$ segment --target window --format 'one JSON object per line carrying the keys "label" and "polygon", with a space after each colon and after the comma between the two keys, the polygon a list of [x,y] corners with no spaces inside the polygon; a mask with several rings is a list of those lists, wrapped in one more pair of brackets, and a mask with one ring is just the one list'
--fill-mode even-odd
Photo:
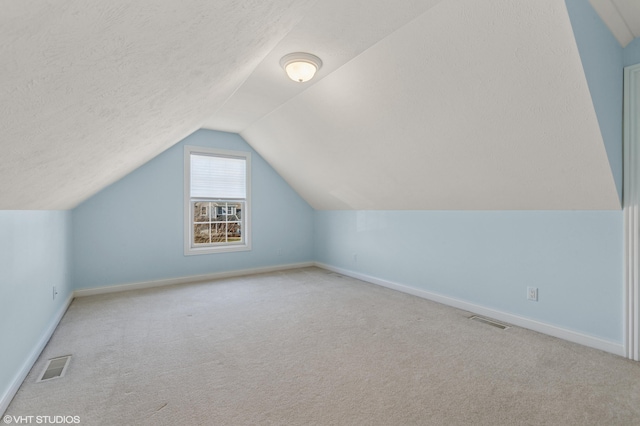
{"label": "window", "polygon": [[185,146],[185,255],[250,250],[250,153],[212,149],[203,147]]}

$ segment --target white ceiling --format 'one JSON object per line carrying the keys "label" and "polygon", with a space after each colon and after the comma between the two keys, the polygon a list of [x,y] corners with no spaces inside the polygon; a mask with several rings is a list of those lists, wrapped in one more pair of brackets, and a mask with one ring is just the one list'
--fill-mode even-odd
{"label": "white ceiling", "polygon": [[[205,121],[204,127],[239,133],[255,122],[281,105],[335,71],[367,49],[399,28],[431,8],[442,0],[404,0],[401,7],[394,1],[348,0],[323,0],[317,2],[304,19],[268,54],[244,83],[225,104]],[[311,51],[322,59],[323,65],[314,79],[305,85],[297,84],[286,78],[279,63],[281,58],[288,53]]]}
{"label": "white ceiling", "polygon": [[[620,209],[617,193],[564,2],[556,1],[514,2],[510,0],[448,0],[434,6],[240,132],[243,137],[316,209],[429,209],[452,210],[541,209]],[[316,47],[311,39],[305,47],[314,54]]]}
{"label": "white ceiling", "polygon": [[[621,207],[563,0],[516,2],[509,0],[404,0],[401,7],[392,0],[214,0],[76,1],[56,2],[6,2],[0,15],[0,73],[2,160],[0,164],[0,209],[64,209],[73,207],[201,127],[238,132],[313,206],[319,209],[615,209]],[[307,51],[321,57],[324,65],[313,82],[300,84],[289,81],[279,66],[279,58],[293,51]]]}
{"label": "white ceiling", "polygon": [[2,160],[0,164],[0,209],[68,209],[130,172],[202,126],[203,122],[226,101],[278,43],[304,17],[316,0],[135,0],[66,0],[57,2],[27,1],[3,2],[0,17],[0,126]]}
{"label": "white ceiling", "polygon": [[591,4],[600,16],[622,46],[624,47],[637,37],[640,37],[640,0],[589,0]]}

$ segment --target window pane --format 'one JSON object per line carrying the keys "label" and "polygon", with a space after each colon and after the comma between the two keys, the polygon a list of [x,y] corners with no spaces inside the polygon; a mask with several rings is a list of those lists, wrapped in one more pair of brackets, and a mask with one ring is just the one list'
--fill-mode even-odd
{"label": "window pane", "polygon": [[240,221],[242,220],[242,210],[245,203],[239,202],[212,202],[210,211],[212,223],[213,222]]}
{"label": "window pane", "polygon": [[230,222],[228,223],[227,232],[227,238],[228,242],[240,242],[242,241],[241,234],[241,223],[239,222]]}
{"label": "window pane", "polygon": [[211,242],[214,243],[225,243],[227,242],[226,235],[226,223],[213,223],[212,226]]}
{"label": "window pane", "polygon": [[194,244],[210,244],[210,224],[194,224],[194,235],[193,233],[194,240]]}
{"label": "window pane", "polygon": [[211,203],[207,202],[193,202],[193,207],[192,209],[194,217],[194,222],[209,222],[210,208]]}
{"label": "window pane", "polygon": [[230,221],[240,221],[241,219],[241,215],[243,204],[244,203],[238,202],[231,202],[227,203],[227,220]]}
{"label": "window pane", "polygon": [[211,212],[211,221],[216,222],[224,222],[225,220],[224,210],[226,203],[224,202],[214,202],[210,204],[212,205]]}

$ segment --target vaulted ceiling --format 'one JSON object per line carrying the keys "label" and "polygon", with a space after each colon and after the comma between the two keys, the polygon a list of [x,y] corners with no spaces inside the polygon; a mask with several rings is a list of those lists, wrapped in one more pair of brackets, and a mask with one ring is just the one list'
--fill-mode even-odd
{"label": "vaulted ceiling", "polygon": [[69,209],[145,163],[203,125],[204,121],[217,111],[270,52],[309,12],[316,0],[135,0],[69,0],[48,2],[27,0],[3,2],[0,8],[0,137],[2,141],[2,159],[0,163],[0,209]]}
{"label": "vaulted ceiling", "polygon": [[[239,132],[315,209],[619,209],[620,202],[564,1],[514,2],[510,0],[404,0],[401,7],[391,0],[186,0],[92,1],[68,0],[64,2],[15,1],[3,3],[0,18],[0,111],[1,115],[0,209],[69,209],[146,162],[200,127]],[[278,63],[283,54],[305,50],[322,58],[324,65],[314,80],[300,85],[287,79]]]}

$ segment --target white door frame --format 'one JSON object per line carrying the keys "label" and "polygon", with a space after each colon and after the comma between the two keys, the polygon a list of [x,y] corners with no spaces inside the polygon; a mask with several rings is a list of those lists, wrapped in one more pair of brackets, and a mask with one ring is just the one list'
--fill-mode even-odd
{"label": "white door frame", "polygon": [[624,136],[623,149],[624,167],[623,198],[625,231],[625,286],[624,313],[625,319],[624,342],[626,356],[636,361],[640,360],[640,302],[639,271],[640,261],[640,213],[639,206],[640,184],[638,180],[640,176],[640,64],[624,68]]}

